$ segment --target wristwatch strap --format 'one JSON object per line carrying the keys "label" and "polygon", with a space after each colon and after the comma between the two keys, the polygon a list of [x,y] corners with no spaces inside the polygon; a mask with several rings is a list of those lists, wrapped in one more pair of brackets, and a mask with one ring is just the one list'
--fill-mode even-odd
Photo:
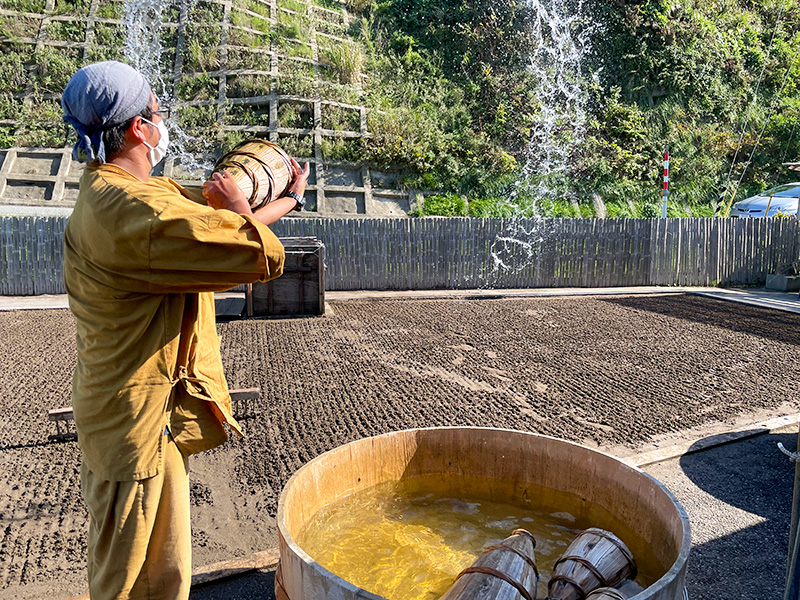
{"label": "wristwatch strap", "polygon": [[290,190],[286,192],[286,196],[287,196],[295,200],[297,204],[294,210],[298,211],[302,210],[305,205],[305,198],[295,192]]}

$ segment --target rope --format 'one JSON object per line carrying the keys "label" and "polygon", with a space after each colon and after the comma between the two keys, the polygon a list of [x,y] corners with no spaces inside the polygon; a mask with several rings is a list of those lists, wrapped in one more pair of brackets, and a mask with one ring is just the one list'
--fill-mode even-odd
{"label": "rope", "polygon": [[[750,106],[747,111],[745,121],[742,128],[734,156],[731,162],[730,168],[721,192],[715,212],[715,217],[719,215],[722,209],[728,186],[731,180],[732,172],[742,145],[743,139],[748,127],[752,110],[758,99],[758,92],[760,88],[768,61],[781,20],[784,7],[782,4],[778,15],[764,62],[757,83]],[[742,179],[752,159],[753,153],[746,165],[739,180],[736,185],[730,199],[731,204],[735,197]],[[759,136],[759,139],[754,146],[754,153],[762,136]],[[729,209],[725,209],[726,217]],[[769,122],[770,115],[766,122]]]}
{"label": "rope", "polygon": [[800,47],[799,45],[793,60],[787,69],[780,90],[773,100],[770,107],[770,112],[761,130],[748,160],[737,183],[737,190],[740,185],[746,171],[750,164],[759,144],[765,130],[769,122],[775,111],[778,101],[782,95],[788,81],[788,77],[800,55]]}
{"label": "rope", "polygon": [[579,584],[568,576],[556,574],[551,577],[548,583],[548,591],[552,592],[553,583],[560,581],[570,585],[574,588],[576,592],[577,600],[584,600],[587,594]]}
{"label": "rope", "polygon": [[495,577],[515,587],[526,600],[535,600],[535,590],[533,595],[520,583],[512,579],[506,574],[489,567],[476,566],[472,566],[465,569],[455,578],[458,579],[462,576],[470,573],[483,574]]}
{"label": "rope", "polygon": [[528,556],[515,548],[507,546],[501,545],[495,545],[487,547],[483,550],[482,554],[490,551],[499,550],[505,550],[514,553],[524,560],[533,570],[537,581],[538,581],[540,577],[537,566],[533,560]]}
{"label": "rope", "polygon": [[534,550],[536,547],[537,543],[535,538],[532,533],[527,530],[522,528],[518,528],[513,531],[511,535],[525,535],[529,537],[532,542]]}
{"label": "rope", "polygon": [[[602,573],[598,570],[596,566],[583,557],[571,555],[564,555],[554,563],[553,567],[554,571],[558,565],[568,560],[576,562],[582,565],[604,586],[609,587],[609,583]],[[562,575],[556,575],[551,578],[551,582],[554,578],[563,579],[569,581],[574,581],[571,579]]]}
{"label": "rope", "polygon": [[800,462],[800,451],[792,452],[788,451],[780,441],[777,444],[778,449],[789,458],[790,461],[796,464]]}

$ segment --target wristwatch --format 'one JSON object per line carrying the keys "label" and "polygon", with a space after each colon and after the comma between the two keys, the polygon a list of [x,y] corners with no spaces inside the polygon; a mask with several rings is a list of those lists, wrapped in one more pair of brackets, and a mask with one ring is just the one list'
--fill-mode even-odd
{"label": "wristwatch", "polygon": [[286,192],[286,196],[287,196],[295,200],[297,204],[294,209],[295,211],[299,211],[303,209],[305,205],[306,201],[304,197],[300,195],[295,192],[290,190]]}

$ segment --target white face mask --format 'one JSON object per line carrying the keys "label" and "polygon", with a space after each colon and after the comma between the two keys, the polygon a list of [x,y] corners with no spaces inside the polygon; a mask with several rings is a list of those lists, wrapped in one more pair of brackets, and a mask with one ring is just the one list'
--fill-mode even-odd
{"label": "white face mask", "polygon": [[150,149],[149,156],[151,167],[155,167],[165,156],[169,143],[169,135],[168,130],[163,120],[157,124],[142,117],[142,120],[155,126],[159,130],[160,137],[155,147],[144,141],[143,143]]}

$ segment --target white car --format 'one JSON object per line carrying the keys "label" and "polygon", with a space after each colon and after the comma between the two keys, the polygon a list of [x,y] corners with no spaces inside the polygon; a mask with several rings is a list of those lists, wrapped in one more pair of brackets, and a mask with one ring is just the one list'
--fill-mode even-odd
{"label": "white car", "polygon": [[765,191],[757,195],[743,200],[733,205],[730,217],[770,217],[788,215],[798,215],[798,200],[800,196],[800,181],[779,186]]}

